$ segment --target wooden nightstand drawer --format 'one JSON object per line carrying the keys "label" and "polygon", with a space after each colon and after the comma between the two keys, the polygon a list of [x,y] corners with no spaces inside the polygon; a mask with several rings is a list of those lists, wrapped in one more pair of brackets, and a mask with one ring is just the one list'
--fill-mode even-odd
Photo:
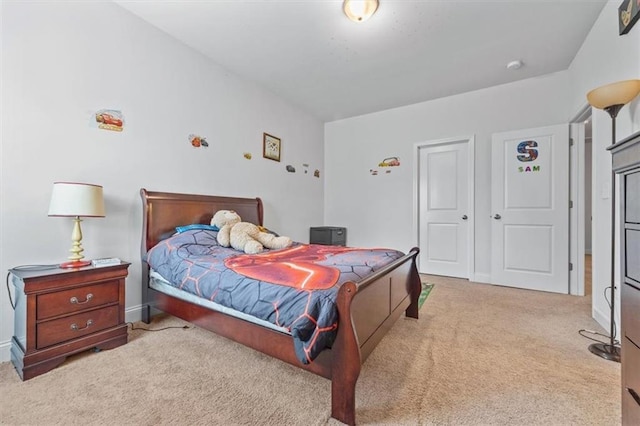
{"label": "wooden nightstand drawer", "polygon": [[116,326],[118,322],[119,307],[116,305],[109,307],[95,310],[41,323],[37,325],[36,330],[37,341],[36,346],[39,349],[99,331],[107,328]]}
{"label": "wooden nightstand drawer", "polygon": [[119,298],[119,282],[116,280],[93,285],[80,287],[69,290],[52,293],[42,294],[37,296],[37,319],[40,320],[66,314],[72,313],[107,304],[117,302]]}

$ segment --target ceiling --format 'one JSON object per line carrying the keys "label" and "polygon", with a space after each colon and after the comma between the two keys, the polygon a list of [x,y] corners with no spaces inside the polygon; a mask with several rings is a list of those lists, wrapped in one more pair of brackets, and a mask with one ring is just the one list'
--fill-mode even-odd
{"label": "ceiling", "polygon": [[[381,0],[377,13],[365,23],[351,22],[342,12],[342,1],[322,0],[184,0],[115,0],[118,4],[208,57],[224,68],[267,89],[324,121],[331,121],[470,91],[567,69],[603,8],[607,0]],[[525,65],[517,71],[506,69],[506,63],[520,59]]]}

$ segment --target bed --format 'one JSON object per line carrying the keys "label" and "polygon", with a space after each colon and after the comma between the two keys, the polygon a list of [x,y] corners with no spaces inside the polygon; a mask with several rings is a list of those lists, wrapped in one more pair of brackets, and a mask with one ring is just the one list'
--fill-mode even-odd
{"label": "bed", "polygon": [[[212,308],[155,285],[157,272],[149,264],[149,253],[164,242],[178,227],[195,224],[208,224],[216,211],[222,209],[235,210],[245,221],[263,225],[263,207],[260,199],[159,192],[140,190],[143,206],[143,228],[141,246],[142,270],[142,321],[150,323],[152,308],[177,317],[271,356],[331,380],[331,414],[333,418],[350,425],[355,424],[355,388],[362,364],[403,312],[409,317],[418,318],[418,298],[422,289],[416,266],[417,247],[392,260],[361,280],[348,280],[335,287],[335,309],[337,313],[337,326],[333,332],[330,344],[318,351],[308,362],[300,359],[300,352],[296,353],[295,337],[286,330],[222,310]],[[298,245],[302,249],[310,245]]]}

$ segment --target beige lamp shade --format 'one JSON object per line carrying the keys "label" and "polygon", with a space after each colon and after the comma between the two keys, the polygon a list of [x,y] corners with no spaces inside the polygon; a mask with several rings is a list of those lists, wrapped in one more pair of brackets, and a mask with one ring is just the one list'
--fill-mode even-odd
{"label": "beige lamp shade", "polygon": [[378,0],[344,0],[343,5],[343,10],[347,17],[351,20],[355,22],[363,22],[369,19],[376,11],[378,7]]}
{"label": "beige lamp shade", "polygon": [[587,99],[590,105],[599,109],[604,109],[616,105],[625,105],[634,99],[640,92],[640,80],[626,80],[599,87],[587,93]]}
{"label": "beige lamp shade", "polygon": [[84,217],[105,217],[105,212],[103,193],[103,186],[85,183],[63,182],[55,182],[53,188],[48,215],[53,216]]}

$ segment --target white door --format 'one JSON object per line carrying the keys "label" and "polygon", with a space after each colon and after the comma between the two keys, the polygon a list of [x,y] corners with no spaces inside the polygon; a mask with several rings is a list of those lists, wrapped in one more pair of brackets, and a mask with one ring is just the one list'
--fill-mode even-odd
{"label": "white door", "polygon": [[568,294],[569,288],[569,214],[568,205],[569,183],[569,149],[568,124],[495,134],[492,138],[492,274],[491,282],[500,285]]}
{"label": "white door", "polygon": [[433,145],[422,145],[418,147],[418,226],[420,254],[419,259],[419,270],[423,273],[465,278],[469,277],[469,227],[471,213],[469,207],[469,140],[465,139],[452,142]]}

